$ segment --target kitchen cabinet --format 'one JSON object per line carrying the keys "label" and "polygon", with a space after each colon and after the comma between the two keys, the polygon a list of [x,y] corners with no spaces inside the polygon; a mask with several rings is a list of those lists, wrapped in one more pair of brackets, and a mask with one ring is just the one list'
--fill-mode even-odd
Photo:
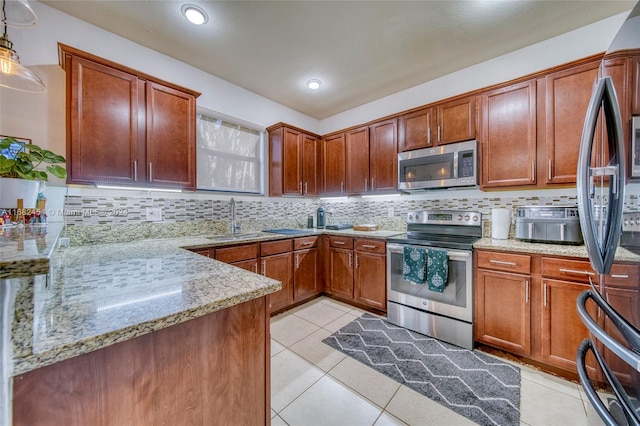
{"label": "kitchen cabinet", "polygon": [[205,248],[191,249],[188,250],[197,254],[214,259],[215,259],[215,250],[214,246],[209,248]]}
{"label": "kitchen cabinet", "polygon": [[312,236],[310,237],[302,237],[294,239],[293,256],[294,265],[293,276],[293,301],[297,303],[319,295],[323,291],[320,273],[320,268],[318,242],[319,236]]}
{"label": "kitchen cabinet", "polygon": [[353,239],[339,236],[329,236],[330,248],[329,252],[330,256],[329,265],[329,290],[330,294],[349,300],[353,300]]}
{"label": "kitchen cabinet", "polygon": [[323,194],[330,195],[345,195],[346,165],[346,140],[344,132],[325,137],[322,141],[322,153],[321,157],[322,171],[321,175],[323,180],[322,189]]}
{"label": "kitchen cabinet", "polygon": [[319,192],[319,166],[320,150],[319,137],[296,128],[279,123],[268,128],[269,138],[269,155],[270,159],[269,176],[269,196],[317,196]]}
{"label": "kitchen cabinet", "polygon": [[631,68],[632,82],[630,87],[631,91],[631,116],[635,116],[640,115],[640,54],[634,54],[631,58]]}
{"label": "kitchen cabinet", "polygon": [[289,239],[265,242],[260,243],[260,273],[264,276],[278,280],[282,283],[282,290],[269,294],[269,308],[272,313],[287,307],[293,303],[293,288],[292,265],[292,241]]}
{"label": "kitchen cabinet", "polygon": [[346,190],[347,194],[360,194],[369,191],[369,127],[362,127],[360,128],[348,131],[345,135],[346,161]]}
{"label": "kitchen cabinet", "polygon": [[406,151],[444,144],[469,140],[476,138],[476,101],[475,96],[468,96],[431,105],[405,114],[400,117],[399,132],[399,151]]}
{"label": "kitchen cabinet", "polygon": [[545,108],[544,139],[545,157],[542,165],[546,172],[543,177],[545,184],[575,184],[579,149],[584,121],[593,89],[599,75],[600,59],[578,65],[546,75],[544,79],[545,89]]}
{"label": "kitchen cabinet", "polygon": [[196,134],[195,129],[196,98],[199,93],[160,80],[71,47],[59,44],[61,65],[66,70],[67,104],[67,155],[68,183],[85,184],[116,184],[138,186],[178,187],[184,189],[196,189],[195,159]]}
{"label": "kitchen cabinet", "polygon": [[477,251],[476,256],[477,270],[475,276],[475,339],[480,342],[488,344],[505,350],[514,353],[527,356],[531,355],[531,256],[504,253]]}
{"label": "kitchen cabinet", "polygon": [[369,239],[359,239],[355,239],[355,255],[354,286],[354,300],[360,303],[382,311],[386,311],[387,300],[386,293],[386,246],[385,241]]}
{"label": "kitchen cabinet", "polygon": [[216,249],[215,254],[215,259],[256,273],[258,273],[258,259],[259,247],[257,243],[250,243],[248,244],[244,244],[219,248]]}
{"label": "kitchen cabinet", "polygon": [[537,133],[536,106],[536,80],[530,80],[483,93],[480,98],[481,109],[480,129],[481,189],[497,188],[501,187],[534,185],[536,180]]}

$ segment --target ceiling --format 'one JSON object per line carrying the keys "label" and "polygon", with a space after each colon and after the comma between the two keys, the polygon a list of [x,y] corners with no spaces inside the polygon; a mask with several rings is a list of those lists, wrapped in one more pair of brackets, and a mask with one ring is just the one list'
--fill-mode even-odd
{"label": "ceiling", "polygon": [[[52,7],[147,47],[165,54],[314,118],[322,119],[402,90],[631,9],[636,0],[615,1],[549,0],[507,1],[503,0],[435,1],[186,1],[140,0],[101,1],[95,0],[39,0]],[[207,12],[210,20],[203,26],[192,25],[180,14],[183,3],[197,4]],[[320,89],[312,91],[304,85],[312,77],[324,81]]]}

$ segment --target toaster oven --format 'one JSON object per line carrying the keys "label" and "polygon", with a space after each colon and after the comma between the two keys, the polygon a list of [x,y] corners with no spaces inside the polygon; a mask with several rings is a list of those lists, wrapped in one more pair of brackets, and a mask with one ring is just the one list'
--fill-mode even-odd
{"label": "toaster oven", "polygon": [[524,241],[578,245],[583,242],[577,206],[522,206],[516,208],[516,221],[515,238]]}

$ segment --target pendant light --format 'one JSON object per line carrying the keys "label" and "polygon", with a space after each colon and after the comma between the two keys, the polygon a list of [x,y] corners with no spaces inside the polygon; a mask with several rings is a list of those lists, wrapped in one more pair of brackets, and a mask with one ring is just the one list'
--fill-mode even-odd
{"label": "pendant light", "polygon": [[[9,39],[7,33],[7,25],[14,25],[19,26],[19,22],[24,22],[25,20],[12,21],[7,19],[6,4],[6,0],[2,0],[2,19],[3,33],[0,37],[0,86],[23,91],[32,92],[44,92],[46,89],[43,83],[37,75],[27,68],[21,65],[17,54],[13,48],[13,44]],[[32,11],[26,0],[9,0],[14,3],[27,5],[28,10]],[[35,18],[31,26],[37,22],[37,18]]]}

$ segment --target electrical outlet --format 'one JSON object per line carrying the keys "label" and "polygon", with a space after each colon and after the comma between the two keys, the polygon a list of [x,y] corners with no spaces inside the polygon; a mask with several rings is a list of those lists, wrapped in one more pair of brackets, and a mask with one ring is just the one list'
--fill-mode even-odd
{"label": "electrical outlet", "polygon": [[393,217],[394,215],[394,207],[392,206],[390,207],[388,207],[388,217]]}
{"label": "electrical outlet", "polygon": [[161,221],[163,216],[162,208],[158,207],[147,207],[146,210],[146,220],[154,222]]}

